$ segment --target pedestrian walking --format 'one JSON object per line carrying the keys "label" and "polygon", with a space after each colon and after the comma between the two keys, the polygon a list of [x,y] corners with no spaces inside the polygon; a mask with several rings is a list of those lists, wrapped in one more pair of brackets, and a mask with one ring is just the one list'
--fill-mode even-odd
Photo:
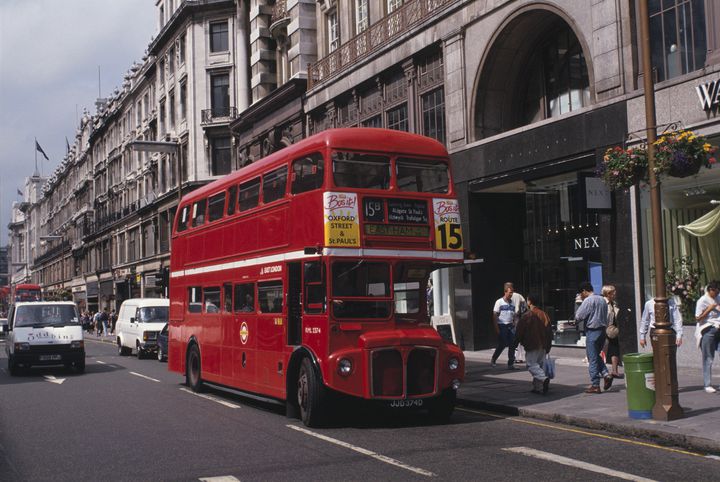
{"label": "pedestrian walking", "polygon": [[508,347],[508,369],[513,370],[515,358],[515,328],[516,316],[515,307],[512,301],[512,296],[514,291],[512,283],[504,283],[504,295],[496,301],[493,310],[493,322],[496,334],[498,335],[498,344],[491,360],[491,366],[496,366],[497,359],[504,349]]}
{"label": "pedestrian walking", "polygon": [[102,327],[100,319],[101,312],[99,311],[94,314],[93,319],[94,326],[95,328],[96,336],[100,337]]}
{"label": "pedestrian walking", "polygon": [[[511,281],[505,284],[513,289],[512,302],[515,308],[515,323],[517,323],[521,316],[528,311],[528,305],[525,298],[515,290],[514,284]],[[515,359],[514,363],[523,363],[525,360],[525,351],[522,346],[515,343]]]}
{"label": "pedestrian walking", "polygon": [[552,327],[548,315],[536,305],[538,299],[533,295],[528,294],[527,299],[527,305],[529,309],[521,316],[516,328],[516,341],[525,348],[525,357],[528,370],[532,376],[532,392],[545,394],[548,392],[550,379],[544,371],[544,360],[546,356],[550,352],[552,340]]}
{"label": "pedestrian walking", "polygon": [[606,330],[606,341],[605,348],[606,360],[610,360],[611,364],[611,368],[610,375],[614,378],[624,378],[619,372],[620,353],[619,338],[619,326],[618,319],[619,309],[616,304],[616,288],[612,285],[605,285],[602,289],[602,295],[607,304],[608,310],[608,320]]}
{"label": "pedestrian walking", "polygon": [[601,353],[606,337],[606,330],[608,319],[608,305],[603,297],[595,294],[591,282],[582,282],[579,288],[580,295],[583,300],[575,315],[576,319],[584,324],[586,333],[586,350],[589,366],[589,373],[591,384],[584,392],[589,393],[601,393],[600,386],[600,378],[604,379],[604,390],[611,388],[613,379],[601,357]]}
{"label": "pedestrian walking", "polygon": [[[639,331],[639,340],[640,346],[644,348],[647,344],[646,337],[649,329],[655,329],[655,300],[652,298],[646,301],[641,317],[641,321]],[[667,302],[668,304],[668,310],[669,320],[676,335],[676,344],[678,347],[682,345],[683,329],[683,322],[679,307],[673,298],[669,298]]]}
{"label": "pedestrian walking", "polygon": [[709,283],[706,288],[706,293],[697,301],[696,306],[695,315],[697,323],[696,328],[696,339],[702,355],[702,361],[704,384],[704,389],[706,393],[716,393],[718,390],[711,386],[712,376],[712,366],[717,348],[720,338],[720,281],[714,280]]}
{"label": "pedestrian walking", "polygon": [[103,333],[105,336],[109,335],[109,323],[110,321],[109,316],[108,309],[109,308],[105,307],[100,315],[99,319],[102,325],[102,329]]}
{"label": "pedestrian walking", "polygon": [[110,316],[110,320],[111,334],[114,334],[115,332],[117,320],[117,315],[115,310],[113,308],[110,313],[109,318]]}

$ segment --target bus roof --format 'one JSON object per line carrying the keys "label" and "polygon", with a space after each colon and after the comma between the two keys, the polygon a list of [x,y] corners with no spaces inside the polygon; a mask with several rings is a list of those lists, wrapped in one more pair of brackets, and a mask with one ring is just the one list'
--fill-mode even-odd
{"label": "bus roof", "polygon": [[271,154],[220,179],[206,185],[184,196],[180,203],[183,205],[216,192],[228,185],[232,185],[242,179],[247,179],[260,174],[277,164],[282,164],[288,160],[288,155],[293,151],[304,151],[315,148],[320,149],[329,146],[338,149],[346,149],[415,155],[444,158],[448,156],[445,146],[438,141],[427,137],[402,131],[374,128],[337,128],[323,131]]}

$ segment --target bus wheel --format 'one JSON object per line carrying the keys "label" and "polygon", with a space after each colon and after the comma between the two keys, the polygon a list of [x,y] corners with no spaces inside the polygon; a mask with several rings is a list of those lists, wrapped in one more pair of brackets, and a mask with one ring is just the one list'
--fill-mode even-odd
{"label": "bus wheel", "polygon": [[195,392],[200,392],[203,388],[203,383],[201,377],[201,368],[200,353],[197,345],[193,344],[190,348],[187,355],[186,372],[186,385],[191,388]]}
{"label": "bus wheel", "polygon": [[298,379],[297,396],[301,419],[306,426],[311,427],[316,427],[322,425],[323,421],[324,399],[325,397],[324,388],[315,371],[309,358],[304,358],[301,365]]}
{"label": "bus wheel", "polygon": [[444,390],[440,396],[433,400],[431,402],[429,409],[429,415],[434,421],[444,423],[448,422],[455,408],[456,396],[456,390],[449,388]]}

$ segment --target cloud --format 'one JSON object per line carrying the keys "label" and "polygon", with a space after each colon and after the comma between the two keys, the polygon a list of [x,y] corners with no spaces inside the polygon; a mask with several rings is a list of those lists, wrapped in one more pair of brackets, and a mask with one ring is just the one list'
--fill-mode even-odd
{"label": "cloud", "polygon": [[135,60],[140,60],[156,29],[155,0],[0,0],[0,168],[3,174],[0,178],[0,244],[7,243],[7,230],[12,202],[18,199],[15,192],[34,171],[34,140],[35,136],[52,161],[46,161],[39,155],[38,163],[44,174],[51,173],[65,154],[65,137],[73,141],[83,107],[94,113],[94,101],[98,94],[98,65],[101,71],[102,96],[106,96],[122,83],[123,75]]}

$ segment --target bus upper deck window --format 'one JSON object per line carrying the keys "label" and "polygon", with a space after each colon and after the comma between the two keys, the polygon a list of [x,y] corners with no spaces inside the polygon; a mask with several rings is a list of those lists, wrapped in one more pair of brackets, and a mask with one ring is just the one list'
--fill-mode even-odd
{"label": "bus upper deck window", "polygon": [[388,156],[350,152],[335,151],[332,155],[333,177],[335,186],[340,187],[365,188],[368,189],[388,189],[390,182],[390,160]]}
{"label": "bus upper deck window", "polygon": [[448,167],[445,162],[434,160],[428,160],[405,158],[398,158],[396,162],[398,188],[403,191],[439,193],[445,193],[449,192],[449,182]]}
{"label": "bus upper deck window", "polygon": [[258,206],[259,201],[260,183],[260,179],[257,178],[240,185],[239,198],[239,205],[238,207],[239,211],[245,211]]}
{"label": "bus upper deck window", "polygon": [[237,200],[237,186],[233,186],[229,188],[228,193],[227,214],[228,216],[234,214],[235,212]]}
{"label": "bus upper deck window", "polygon": [[189,216],[189,210],[190,210],[189,206],[184,206],[181,211],[177,226],[177,232],[181,232],[186,230],[188,226]]}
{"label": "bus upper deck window", "polygon": [[205,221],[205,217],[207,201],[208,200],[204,199],[194,203],[193,207],[193,211],[192,226],[194,227],[202,225]]}
{"label": "bus upper deck window", "polygon": [[282,198],[285,196],[287,180],[287,167],[285,166],[270,172],[263,175],[263,184],[262,188],[263,194],[263,202],[268,203]]}
{"label": "bus upper deck window", "polygon": [[223,217],[223,213],[225,206],[225,192],[223,192],[213,196],[209,198],[208,215],[209,223],[219,219]]}
{"label": "bus upper deck window", "polygon": [[322,187],[323,183],[323,158],[321,154],[317,153],[313,153],[301,159],[294,161],[292,165],[291,184],[291,193],[296,194],[313,190]]}

